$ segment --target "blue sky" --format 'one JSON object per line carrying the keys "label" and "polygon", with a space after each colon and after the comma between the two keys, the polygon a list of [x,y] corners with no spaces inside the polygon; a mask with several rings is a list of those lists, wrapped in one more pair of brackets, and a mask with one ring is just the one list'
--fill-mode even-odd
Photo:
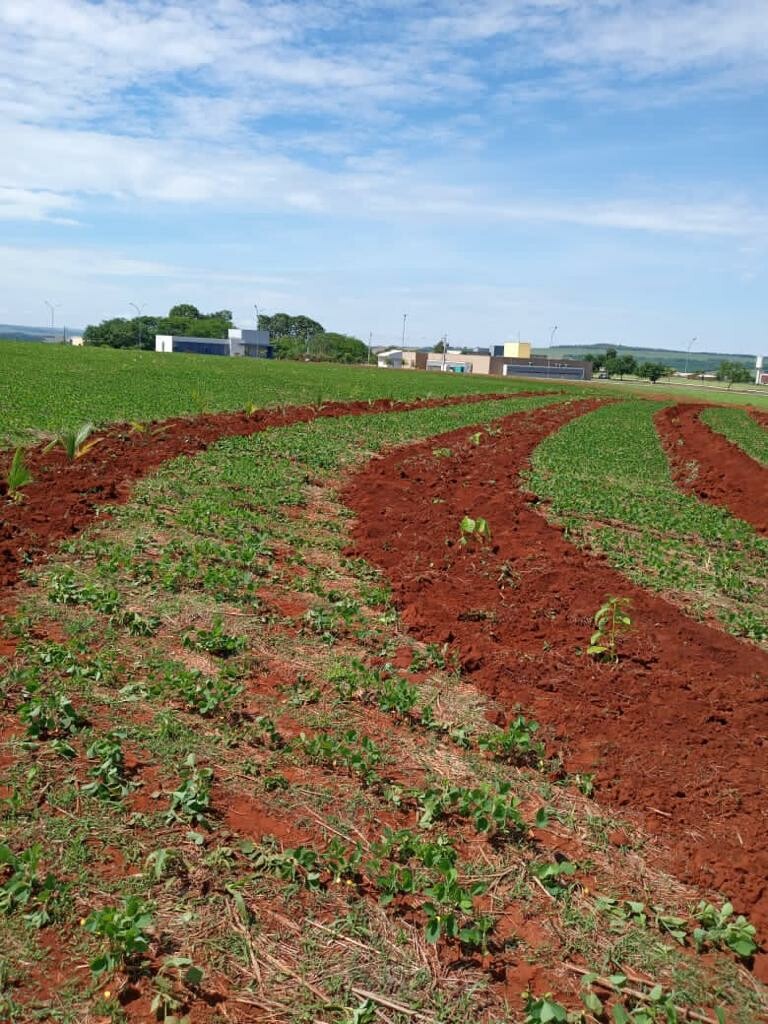
{"label": "blue sky", "polygon": [[259,309],[310,314],[332,328],[386,344],[399,341],[403,312],[412,344],[432,343],[445,332],[458,344],[489,344],[520,335],[542,345],[556,323],[560,342],[641,344],[704,349],[768,353],[768,0],[439,0],[247,2],[240,0],[103,0],[0,0],[0,36],[5,54],[0,79],[0,322],[46,323],[45,299],[59,304],[56,321],[80,326],[107,316],[131,315],[130,301],[157,313],[182,300],[206,309],[231,308],[244,327]]}

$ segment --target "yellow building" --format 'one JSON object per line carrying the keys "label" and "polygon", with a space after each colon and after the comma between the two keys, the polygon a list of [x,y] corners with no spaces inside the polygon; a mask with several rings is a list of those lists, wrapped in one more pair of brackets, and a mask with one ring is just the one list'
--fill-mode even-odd
{"label": "yellow building", "polygon": [[516,342],[505,342],[503,348],[503,357],[512,358],[527,359],[531,359],[531,343],[527,341],[518,341]]}

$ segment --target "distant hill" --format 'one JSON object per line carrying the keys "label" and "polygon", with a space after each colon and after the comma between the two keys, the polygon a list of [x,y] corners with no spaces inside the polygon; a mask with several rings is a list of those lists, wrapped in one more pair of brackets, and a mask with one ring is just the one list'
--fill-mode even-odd
{"label": "distant hill", "polygon": [[[4,324],[0,323],[0,341],[6,340],[44,342],[54,342],[62,340],[62,328],[55,329],[25,325]],[[81,329],[66,327],[67,337],[82,334]]]}
{"label": "distant hill", "polygon": [[[753,370],[755,364],[755,355],[741,354],[691,351],[688,356],[684,350],[667,350],[637,346],[626,346],[618,345],[571,345],[553,346],[550,353],[552,357],[560,356],[566,358],[581,359],[587,354],[604,354],[608,348],[614,348],[620,355],[630,355],[643,362],[658,362],[682,371],[687,364],[689,372],[704,372],[716,370],[721,362],[725,360],[742,364]],[[547,348],[536,349],[535,355],[547,355]]]}

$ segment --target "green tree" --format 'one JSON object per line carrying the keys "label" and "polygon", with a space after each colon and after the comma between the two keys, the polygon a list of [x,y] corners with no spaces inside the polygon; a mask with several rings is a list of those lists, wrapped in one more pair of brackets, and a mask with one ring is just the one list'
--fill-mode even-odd
{"label": "green tree", "polygon": [[608,350],[604,364],[607,372],[611,376],[618,376],[621,380],[625,374],[632,374],[636,372],[637,368],[637,364],[634,356],[610,356],[608,353],[616,350]]}
{"label": "green tree", "polygon": [[159,334],[213,338],[225,338],[232,323],[232,311],[224,310],[202,315],[196,307],[190,304],[180,304],[172,307],[167,317],[143,316],[130,319],[122,318],[113,318],[96,325],[89,325],[84,332],[84,342],[88,345],[128,348],[138,347],[153,350],[155,346],[155,335]]}
{"label": "green tree", "polygon": [[717,379],[721,381],[727,381],[729,390],[734,383],[750,383],[753,379],[751,370],[742,364],[731,361],[724,360],[720,364],[716,373]]}
{"label": "green tree", "polygon": [[641,362],[637,368],[637,373],[641,378],[650,380],[653,384],[666,375],[667,369],[664,364],[653,362]]}
{"label": "green tree", "polygon": [[171,308],[168,315],[169,319],[199,319],[201,315],[200,311],[193,304],[180,304]]}
{"label": "green tree", "polygon": [[258,321],[259,328],[270,331],[271,335],[276,338],[289,337],[300,338],[304,341],[324,332],[324,327],[318,322],[304,315],[294,316],[284,313],[277,313],[271,316],[259,314]]}

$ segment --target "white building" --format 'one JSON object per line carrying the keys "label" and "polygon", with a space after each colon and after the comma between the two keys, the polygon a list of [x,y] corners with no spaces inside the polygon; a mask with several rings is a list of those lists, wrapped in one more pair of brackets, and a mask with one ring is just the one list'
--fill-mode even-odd
{"label": "white building", "polygon": [[230,356],[240,356],[272,359],[275,351],[270,343],[270,332],[264,330],[230,328],[227,338],[206,338],[190,336],[155,335],[155,348],[157,352],[183,352],[187,353]]}

